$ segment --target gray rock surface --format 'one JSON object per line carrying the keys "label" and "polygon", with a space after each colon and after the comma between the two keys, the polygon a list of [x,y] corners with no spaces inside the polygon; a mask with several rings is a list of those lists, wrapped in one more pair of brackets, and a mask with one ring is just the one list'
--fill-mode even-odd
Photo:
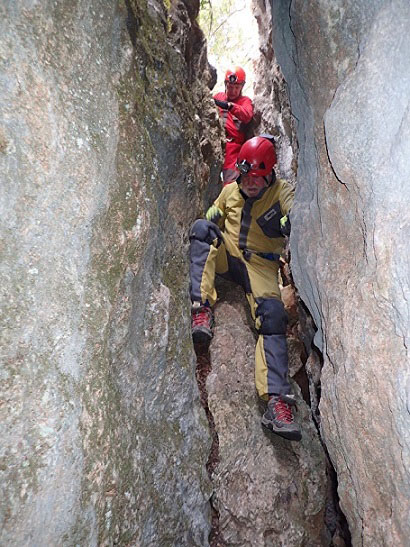
{"label": "gray rock surface", "polygon": [[255,339],[247,312],[247,301],[237,286],[225,282],[220,285],[221,299],[215,307],[216,327],[210,350],[212,369],[207,381],[208,399],[209,408],[213,416],[219,441],[219,462],[213,473],[214,494],[213,503],[219,514],[219,545],[236,546],[314,546],[327,545],[324,517],[327,480],[325,470],[325,456],[307,406],[301,397],[298,386],[293,382],[298,402],[297,420],[301,423],[303,438],[301,443],[287,441],[262,429],[260,422],[261,410],[254,384],[254,357]]}
{"label": "gray rock surface", "polygon": [[299,150],[298,179],[291,240],[292,268],[297,287],[318,328],[314,342],[323,353],[320,410],[323,437],[337,473],[341,506],[348,519],[353,545],[406,545],[410,536],[410,474],[409,357],[409,220],[408,204],[410,196],[407,169],[410,158],[409,102],[410,90],[410,5],[406,0],[356,2],[345,0],[303,2],[273,1],[273,47],[289,88],[292,112],[296,119]]}
{"label": "gray rock surface", "polygon": [[255,67],[254,101],[255,113],[255,135],[266,133],[274,135],[277,158],[276,173],[282,178],[286,179],[294,185],[296,181],[297,159],[298,150],[294,119],[290,108],[288,91],[281,69],[276,60],[272,46],[272,22],[270,0],[252,0],[253,13],[257,21],[259,37],[259,48],[260,54]]}
{"label": "gray rock surface", "polygon": [[[214,183],[221,158],[219,117],[205,84],[197,80],[207,69],[202,36],[195,22],[199,2],[181,2],[177,12],[167,12],[164,2],[82,0],[70,2],[3,1],[0,6],[0,66],[1,288],[1,346],[0,544],[12,546],[77,545],[206,545],[209,528],[209,483],[205,468],[210,443],[206,421],[199,403],[195,379],[187,294],[187,229],[216,190]],[[187,42],[179,41],[182,28]],[[202,134],[213,135],[205,144]]]}

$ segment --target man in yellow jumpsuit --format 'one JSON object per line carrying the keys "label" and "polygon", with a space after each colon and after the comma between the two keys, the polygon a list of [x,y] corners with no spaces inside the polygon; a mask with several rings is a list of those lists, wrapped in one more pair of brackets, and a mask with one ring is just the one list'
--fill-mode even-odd
{"label": "man in yellow jumpsuit", "polygon": [[259,396],[268,401],[267,409],[262,418],[262,424],[278,435],[291,440],[301,440],[300,428],[293,418],[292,408],[294,401],[288,379],[288,360],[286,338],[287,317],[280,296],[278,281],[279,259],[284,246],[284,230],[290,227],[288,215],[293,202],[294,191],[287,181],[276,179],[274,168],[277,159],[272,136],[267,135],[252,138],[241,146],[236,166],[241,174],[237,182],[226,185],[206,215],[206,219],[197,220],[192,226],[190,234],[190,271],[192,311],[192,335],[195,343],[209,341],[212,336],[213,317],[211,307],[216,303],[215,274],[239,283],[245,291],[259,336],[255,356],[255,382]]}

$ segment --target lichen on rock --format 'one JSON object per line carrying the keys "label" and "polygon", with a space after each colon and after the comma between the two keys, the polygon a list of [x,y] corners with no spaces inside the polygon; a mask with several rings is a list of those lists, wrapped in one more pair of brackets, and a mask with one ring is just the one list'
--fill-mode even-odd
{"label": "lichen on rock", "polygon": [[[192,2],[186,20],[179,23],[189,41],[176,50],[171,24],[175,16],[161,1],[108,3],[97,0],[75,2],[5,3],[0,8],[0,45],[2,118],[0,122],[0,168],[8,201],[2,202],[2,345],[5,349],[2,388],[2,441],[0,475],[2,486],[0,543],[20,545],[52,545],[175,544],[207,545],[210,485],[205,468],[210,437],[199,401],[188,319],[187,284],[187,229],[216,190],[217,168],[221,158],[220,129],[214,105],[209,104],[207,121],[198,122],[207,85],[198,78],[206,60],[200,39],[194,56],[187,46],[201,35],[195,21],[199,3]],[[215,145],[205,149],[201,143],[207,122],[215,135]]]}

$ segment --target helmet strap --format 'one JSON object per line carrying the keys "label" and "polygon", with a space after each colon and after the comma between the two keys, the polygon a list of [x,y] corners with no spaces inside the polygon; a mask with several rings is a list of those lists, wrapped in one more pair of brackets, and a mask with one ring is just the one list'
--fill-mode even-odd
{"label": "helmet strap", "polygon": [[274,169],[272,169],[271,178],[272,176],[270,183],[265,175],[264,179],[268,185],[268,186],[272,186],[276,180],[276,173]]}

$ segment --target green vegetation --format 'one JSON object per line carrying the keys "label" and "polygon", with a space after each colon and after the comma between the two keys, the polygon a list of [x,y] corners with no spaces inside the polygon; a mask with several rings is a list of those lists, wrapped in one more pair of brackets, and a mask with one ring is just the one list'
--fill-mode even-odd
{"label": "green vegetation", "polygon": [[242,66],[247,74],[247,81],[243,93],[253,96],[253,63],[258,54],[258,41],[256,21],[250,10],[250,0],[201,0],[198,21],[204,33],[208,43],[208,54],[210,63],[216,67],[218,72],[218,79],[215,91],[223,90],[223,81],[226,68],[237,65]]}

